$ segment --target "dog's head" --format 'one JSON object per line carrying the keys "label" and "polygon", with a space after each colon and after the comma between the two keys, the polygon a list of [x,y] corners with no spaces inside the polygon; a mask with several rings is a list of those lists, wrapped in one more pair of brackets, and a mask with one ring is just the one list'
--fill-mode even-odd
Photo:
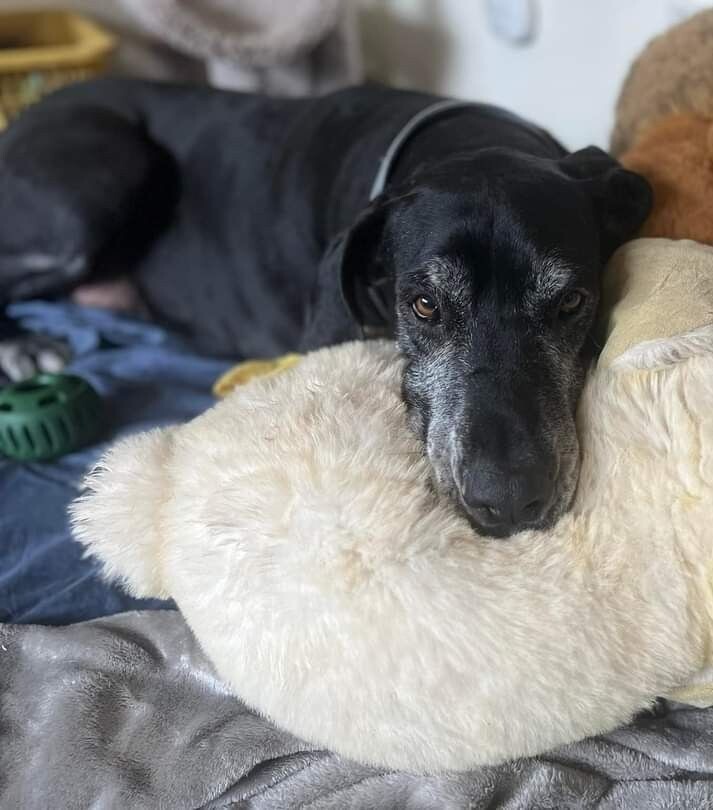
{"label": "dog's head", "polygon": [[423,436],[438,488],[455,499],[483,533],[504,536],[524,527],[545,528],[569,507],[580,467],[574,413],[594,347],[591,337],[603,265],[617,246],[633,235],[649,211],[651,194],[646,182],[594,147],[557,160],[533,157],[497,147],[450,158],[420,172],[406,183],[375,200],[343,238],[335,252],[345,302],[357,321],[367,329],[391,317],[398,345],[406,361],[403,390],[414,428]]}

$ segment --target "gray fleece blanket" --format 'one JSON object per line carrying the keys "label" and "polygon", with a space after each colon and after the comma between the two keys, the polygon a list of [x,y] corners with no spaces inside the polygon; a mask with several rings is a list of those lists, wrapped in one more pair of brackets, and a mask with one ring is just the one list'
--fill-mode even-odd
{"label": "gray fleece blanket", "polygon": [[176,810],[202,808],[405,810],[551,809],[592,808],[631,810],[713,808],[713,711],[668,704],[627,727],[538,758],[465,773],[429,777],[384,771],[358,765],[311,746],[276,728],[225,691],[178,613],[171,611],[125,613],[110,618],[56,628],[33,625],[0,625],[0,807],[4,810],[157,809]]}

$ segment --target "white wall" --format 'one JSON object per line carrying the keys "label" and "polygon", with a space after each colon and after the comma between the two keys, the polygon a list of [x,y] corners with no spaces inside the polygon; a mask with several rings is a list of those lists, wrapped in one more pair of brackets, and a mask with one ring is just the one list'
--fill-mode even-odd
{"label": "white wall", "polygon": [[590,143],[607,146],[616,96],[629,64],[648,39],[690,13],[713,4],[699,0],[530,0],[535,13],[534,37],[530,43],[516,46],[496,37],[489,24],[486,0],[362,0],[362,28],[367,70],[370,76],[405,86],[417,87],[455,96],[488,101],[505,106],[547,127],[573,149]]}

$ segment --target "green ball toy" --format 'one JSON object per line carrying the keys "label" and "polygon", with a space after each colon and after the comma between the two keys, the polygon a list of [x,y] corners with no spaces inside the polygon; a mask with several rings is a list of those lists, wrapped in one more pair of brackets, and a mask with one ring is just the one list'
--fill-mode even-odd
{"label": "green ball toy", "polygon": [[19,461],[36,461],[53,459],[71,452],[90,442],[97,434],[102,421],[102,401],[94,389],[83,379],[74,375],[41,373],[28,380],[0,388],[0,455]]}

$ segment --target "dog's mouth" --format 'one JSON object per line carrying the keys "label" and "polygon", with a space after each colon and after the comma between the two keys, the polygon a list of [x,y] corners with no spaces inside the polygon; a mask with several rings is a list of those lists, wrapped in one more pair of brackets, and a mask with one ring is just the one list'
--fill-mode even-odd
{"label": "dog's mouth", "polygon": [[516,524],[507,525],[497,522],[489,522],[485,521],[471,510],[458,489],[456,499],[458,508],[478,534],[496,539],[507,539],[519,533],[526,531],[540,531],[549,529],[553,526],[560,514],[557,508],[557,501],[554,497],[537,519],[522,521]]}
{"label": "dog's mouth", "polygon": [[450,459],[438,458],[434,460],[429,456],[431,463],[433,486],[438,493],[451,501],[479,535],[500,539],[506,539],[525,531],[545,531],[551,529],[563,515],[567,513],[572,506],[577,486],[580,463],[578,448],[559,457],[552,495],[536,518],[523,520],[507,525],[497,520],[488,521],[481,513],[475,513],[465,500],[453,473]]}
{"label": "dog's mouth", "polygon": [[555,497],[547,506],[540,517],[534,520],[520,522],[516,524],[506,525],[499,522],[486,522],[478,515],[474,514],[457,490],[456,497],[452,496],[459,510],[466,518],[479,535],[496,539],[506,539],[525,531],[543,531],[552,527],[560,516],[565,512],[566,508],[560,510]]}

